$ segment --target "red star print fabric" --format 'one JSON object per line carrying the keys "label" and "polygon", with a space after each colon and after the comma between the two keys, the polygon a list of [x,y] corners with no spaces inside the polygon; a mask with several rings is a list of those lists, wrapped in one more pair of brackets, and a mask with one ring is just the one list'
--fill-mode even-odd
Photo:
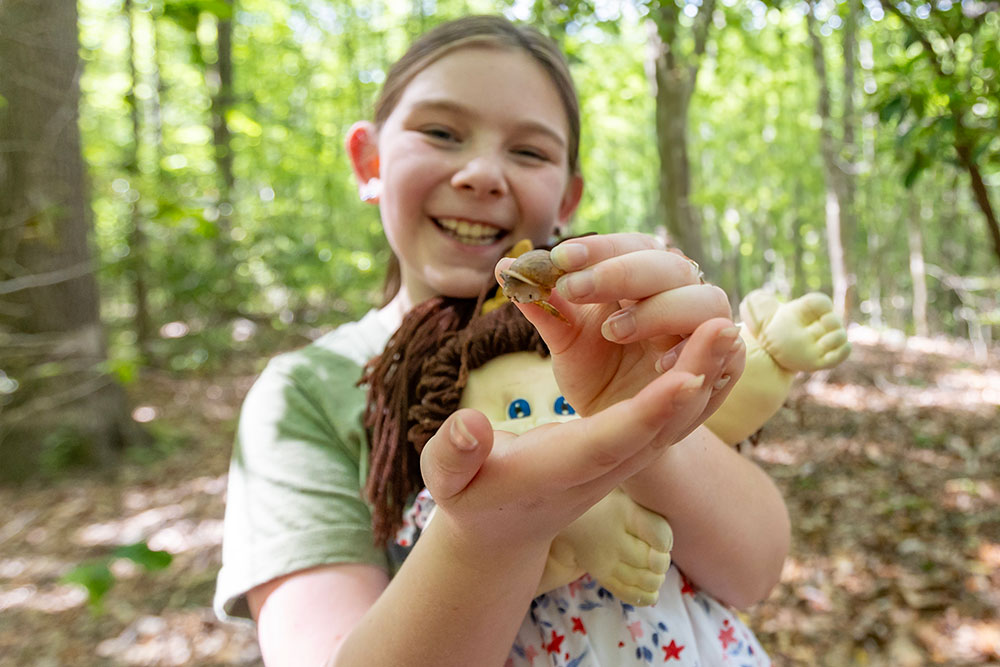
{"label": "red star print fabric", "polygon": [[627,667],[649,665],[662,665],[682,667],[765,667],[772,664],[753,634],[730,609],[699,590],[672,565],[668,573],[657,603],[649,607],[636,607],[622,602],[588,576],[534,599],[505,667]]}
{"label": "red star print fabric", "polygon": [[[505,667],[627,667],[653,665],[684,667],[768,667],[772,664],[753,634],[730,609],[696,588],[673,564],[668,571],[656,605],[637,607],[624,603],[587,575],[567,585],[535,598],[520,628]],[[409,547],[419,538],[419,533],[431,519],[435,504],[425,489],[420,493],[405,517],[404,526],[396,536],[397,545]]]}

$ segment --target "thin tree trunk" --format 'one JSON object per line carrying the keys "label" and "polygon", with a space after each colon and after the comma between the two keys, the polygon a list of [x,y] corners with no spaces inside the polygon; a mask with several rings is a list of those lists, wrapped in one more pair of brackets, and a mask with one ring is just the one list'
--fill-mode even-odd
{"label": "thin tree trunk", "polygon": [[918,198],[914,197],[911,201],[910,211],[906,217],[909,253],[909,267],[913,285],[912,314],[915,331],[918,336],[927,337],[929,332],[927,315],[928,311],[928,298],[923,247],[921,206]]}
{"label": "thin tree trunk", "polygon": [[140,156],[143,135],[140,109],[135,91],[139,83],[136,64],[137,52],[134,34],[135,30],[133,6],[132,0],[124,0],[123,11],[125,15],[129,45],[128,52],[128,61],[131,83],[126,99],[129,106],[133,137],[133,142],[128,152],[127,171],[130,176],[130,187],[140,195],[131,201],[131,229],[129,235],[129,244],[130,256],[129,269],[132,280],[132,289],[135,306],[134,324],[139,351],[144,360],[149,360],[152,334],[148,303],[148,290],[146,276],[146,258],[147,246],[143,223],[141,196],[143,188],[143,180]]}
{"label": "thin tree trunk", "polygon": [[[216,164],[218,172],[219,195],[218,200],[220,232],[225,244],[229,237],[232,209],[232,196],[234,185],[233,159],[231,147],[231,137],[226,119],[226,115],[233,103],[232,30],[232,20],[228,17],[220,17],[217,22],[217,55],[215,64],[211,69],[216,89],[211,98],[211,112]],[[233,0],[223,0],[232,7]]]}
{"label": "thin tree trunk", "polygon": [[843,222],[842,215],[846,201],[844,175],[838,164],[838,151],[832,128],[833,122],[825,56],[822,43],[811,10],[806,14],[808,30],[812,46],[813,63],[819,85],[818,107],[821,123],[821,148],[826,186],[825,212],[827,241],[833,287],[833,298],[835,311],[846,322],[848,318],[848,300],[849,278],[846,264],[843,240]]}
{"label": "thin tree trunk", "polygon": [[715,273],[704,250],[700,217],[690,201],[691,182],[687,140],[688,112],[691,96],[695,88],[700,63],[705,51],[715,0],[707,0],[700,9],[691,29],[692,51],[685,59],[681,53],[682,35],[677,6],[669,1],[655,2],[651,8],[650,36],[651,62],[651,79],[655,88],[657,145],[660,163],[658,211],[672,241],[688,255],[700,263],[710,277]]}

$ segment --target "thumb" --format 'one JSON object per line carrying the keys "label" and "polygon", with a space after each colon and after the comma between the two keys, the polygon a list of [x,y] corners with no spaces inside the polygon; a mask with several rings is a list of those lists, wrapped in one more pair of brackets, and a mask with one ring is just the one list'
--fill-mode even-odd
{"label": "thumb", "polygon": [[435,501],[440,504],[462,492],[476,475],[492,449],[493,441],[493,431],[487,418],[480,412],[469,409],[463,409],[450,416],[442,425],[436,434],[429,439],[421,453],[420,463],[423,480]]}

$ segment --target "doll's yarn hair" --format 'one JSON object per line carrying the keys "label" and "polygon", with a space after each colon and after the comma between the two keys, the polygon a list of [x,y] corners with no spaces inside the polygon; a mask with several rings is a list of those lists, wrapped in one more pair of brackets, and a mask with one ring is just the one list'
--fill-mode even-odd
{"label": "doll's yarn hair", "polygon": [[370,441],[370,466],[365,492],[372,507],[372,525],[376,543],[384,546],[400,527],[405,503],[424,486],[419,465],[420,451],[448,417],[457,410],[470,372],[498,357],[512,352],[535,351],[544,358],[550,353],[535,329],[513,305],[506,304],[484,315],[479,314],[483,300],[436,297],[410,310],[382,353],[367,365],[360,383],[369,387],[364,422]]}

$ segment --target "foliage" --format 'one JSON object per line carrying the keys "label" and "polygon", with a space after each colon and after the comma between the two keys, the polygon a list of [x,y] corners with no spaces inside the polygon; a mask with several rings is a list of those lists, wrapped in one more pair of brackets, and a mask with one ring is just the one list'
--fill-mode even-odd
{"label": "foliage", "polygon": [[117,547],[107,556],[79,564],[62,577],[61,582],[82,586],[88,592],[88,603],[93,613],[102,613],[105,596],[114,586],[116,578],[111,569],[111,563],[116,559],[125,559],[131,561],[145,570],[151,572],[165,569],[172,563],[172,557],[168,552],[150,549],[145,541]]}
{"label": "foliage", "polygon": [[[152,362],[169,369],[206,371],[254,348],[269,348],[356,317],[379,301],[382,272],[389,256],[375,209],[359,202],[341,142],[352,121],[368,117],[386,69],[413,36],[431,25],[462,13],[498,10],[494,3],[467,1],[354,3],[312,0],[134,0],[135,77],[132,81],[121,2],[82,1],[80,30],[85,67],[80,121],[91,179],[104,302],[113,356],[123,369],[142,362],[136,348],[134,284],[141,274],[148,284],[148,312],[153,322]],[[859,31],[858,80],[864,91],[844,92],[841,80],[831,80],[834,105],[852,93],[865,101],[855,154],[843,158],[858,180],[858,233],[850,248],[860,269],[858,297],[874,325],[909,329],[912,286],[904,218],[920,217],[927,262],[946,276],[986,277],[994,271],[974,200],[952,167],[954,131],[945,114],[952,100],[960,100],[986,182],[995,195],[999,182],[997,11],[969,19],[959,5],[936,5],[926,20],[938,26],[926,34],[954,71],[947,79],[936,75],[924,50],[905,25],[870,4]],[[731,0],[717,8],[689,118],[693,198],[706,229],[707,246],[732,297],[765,285],[787,295],[830,287],[824,227],[824,194],[815,103],[817,84],[810,68],[802,4]],[[582,163],[588,186],[575,225],[577,231],[654,230],[657,174],[653,105],[645,64],[648,5],[643,2],[511,2],[501,11],[542,25],[570,54],[584,112]],[[235,172],[234,193],[222,202],[210,119],[218,21],[233,21],[234,102],[225,111]],[[966,335],[975,324],[955,314],[971,307],[996,320],[997,301],[986,291],[961,299],[949,281],[930,276],[932,330]],[[845,6],[843,0],[817,3],[832,72],[843,67],[837,39]],[[134,137],[128,113],[132,99],[140,115],[140,134]],[[677,20],[690,22],[699,5],[685,4]],[[906,190],[921,175],[920,190]]]}

